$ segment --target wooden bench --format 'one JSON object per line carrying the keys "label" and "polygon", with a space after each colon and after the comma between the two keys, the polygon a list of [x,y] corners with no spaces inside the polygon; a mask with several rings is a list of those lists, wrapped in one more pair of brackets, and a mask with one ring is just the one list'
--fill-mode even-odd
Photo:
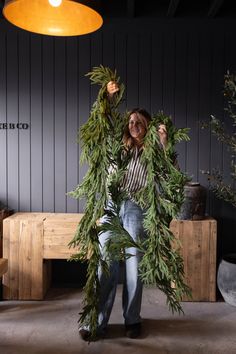
{"label": "wooden bench", "polygon": [[68,248],[68,244],[74,236],[77,226],[84,214],[54,213],[25,213],[19,212],[3,220],[3,254],[4,258],[8,259],[9,270],[3,277],[3,299],[35,300],[39,300],[43,299],[50,285],[51,275],[50,271],[51,265],[50,259],[68,259],[77,250]]}
{"label": "wooden bench", "polygon": [[[3,257],[8,259],[8,271],[3,277],[3,299],[16,300],[40,300],[44,298],[46,292],[50,285],[51,274],[50,269],[51,259],[67,259],[77,250],[68,248],[68,244],[74,236],[77,226],[84,214],[54,213],[16,213],[3,220]],[[188,285],[192,288],[193,296],[193,301],[215,301],[216,287],[216,220],[210,218],[200,221],[189,221],[173,220],[171,224],[171,229],[174,234],[181,242],[183,246],[182,251],[184,261],[186,281]]]}

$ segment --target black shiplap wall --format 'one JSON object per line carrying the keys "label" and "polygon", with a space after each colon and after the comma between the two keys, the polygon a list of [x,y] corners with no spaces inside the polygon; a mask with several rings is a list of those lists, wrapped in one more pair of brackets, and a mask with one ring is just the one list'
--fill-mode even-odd
{"label": "black shiplap wall", "polygon": [[[206,179],[199,170],[218,166],[224,169],[226,179],[229,174],[229,158],[227,152],[207,130],[203,131],[199,129],[198,120],[208,120],[211,113],[217,115],[229,123],[223,112],[223,77],[226,70],[236,71],[236,51],[233,20],[171,20],[113,20],[97,32],[87,36],[68,38],[56,38],[31,34],[17,29],[2,21],[0,31],[0,123],[29,123],[30,130],[0,129],[0,201],[17,211],[83,212],[83,204],[66,196],[66,192],[72,190],[83,178],[87,167],[79,165],[80,145],[76,143],[78,129],[87,119],[91,105],[96,97],[97,90],[84,75],[93,67],[101,64],[117,69],[122,81],[126,84],[126,100],[121,106],[122,110],[139,106],[144,107],[153,113],[163,109],[166,114],[171,114],[177,127],[190,127],[191,142],[178,145],[180,167],[203,185],[208,186]],[[234,229],[234,214],[232,209],[208,194],[208,213],[218,218],[221,223],[230,218]]]}

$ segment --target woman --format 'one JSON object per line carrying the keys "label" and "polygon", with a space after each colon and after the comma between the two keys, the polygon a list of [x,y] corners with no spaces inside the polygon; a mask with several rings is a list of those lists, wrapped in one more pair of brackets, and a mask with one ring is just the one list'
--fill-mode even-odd
{"label": "woman", "polygon": [[[121,224],[135,241],[139,238],[143,239],[145,236],[143,225],[144,211],[135,202],[132,196],[145,186],[147,173],[145,164],[142,163],[141,158],[142,152],[144,147],[143,143],[151,117],[144,109],[134,109],[129,115],[128,125],[124,133],[123,140],[124,146],[127,150],[132,151],[131,158],[127,166],[127,170],[121,184],[121,189],[125,191],[128,196],[121,204],[119,216]],[[125,250],[132,256],[125,260],[125,275],[123,291],[123,314],[125,322],[126,336],[130,338],[136,338],[140,336],[141,332],[141,319],[140,315],[142,295],[142,284],[138,272],[138,268],[141,257],[139,251],[133,247]],[[100,268],[99,270],[100,292],[97,336],[103,335],[106,329],[114,302],[119,273],[119,262],[115,260],[110,263],[109,275],[105,274]],[[167,133],[165,125],[161,124],[158,129],[158,133],[161,145],[165,148],[167,143]],[[108,232],[103,232],[99,237],[101,252],[104,255],[105,244],[112,235]],[[107,85],[107,92],[110,98],[120,89],[117,83],[111,81]],[[90,336],[89,328],[81,327],[79,332],[83,340],[89,340]],[[101,222],[105,222],[107,217],[103,217]]]}

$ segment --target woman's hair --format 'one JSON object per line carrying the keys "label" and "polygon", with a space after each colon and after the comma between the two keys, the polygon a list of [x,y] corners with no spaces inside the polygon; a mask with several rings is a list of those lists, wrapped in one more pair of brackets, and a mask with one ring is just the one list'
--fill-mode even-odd
{"label": "woman's hair", "polygon": [[129,112],[128,117],[128,123],[125,128],[123,138],[123,142],[126,148],[130,149],[137,145],[136,141],[134,140],[130,134],[129,129],[129,121],[132,114],[135,113],[138,115],[140,120],[145,128],[146,132],[149,123],[151,120],[151,115],[144,109],[140,108],[136,108]]}

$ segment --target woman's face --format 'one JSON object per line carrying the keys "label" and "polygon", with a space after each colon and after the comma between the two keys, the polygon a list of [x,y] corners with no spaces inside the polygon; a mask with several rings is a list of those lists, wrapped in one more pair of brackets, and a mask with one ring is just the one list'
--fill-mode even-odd
{"label": "woman's face", "polygon": [[138,143],[142,142],[143,139],[146,133],[146,129],[143,123],[142,119],[140,119],[140,113],[133,113],[130,115],[128,129],[129,127],[129,132],[132,138]]}

